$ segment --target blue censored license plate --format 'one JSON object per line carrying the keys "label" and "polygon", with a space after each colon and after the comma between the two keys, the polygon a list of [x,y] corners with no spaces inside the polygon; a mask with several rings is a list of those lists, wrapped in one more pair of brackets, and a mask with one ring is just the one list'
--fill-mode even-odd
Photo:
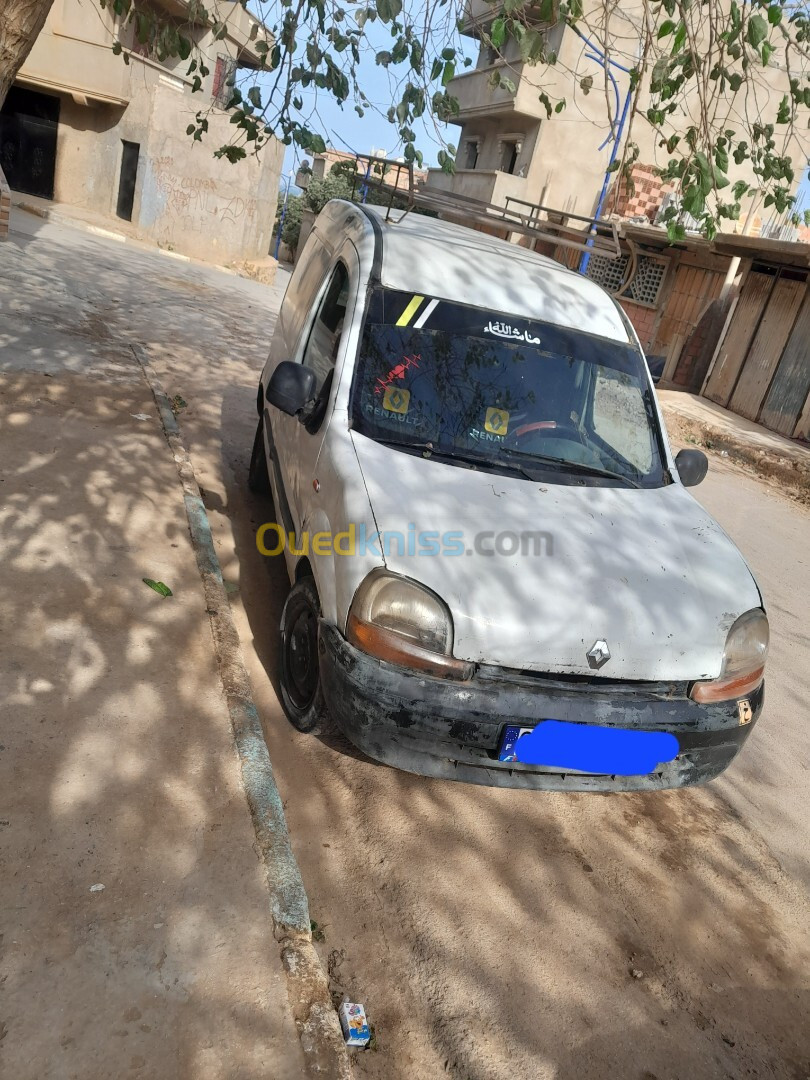
{"label": "blue censored license plate", "polygon": [[516,762],[546,768],[606,775],[647,775],[660,765],[674,760],[680,750],[678,740],[672,733],[608,727],[543,719],[534,728],[506,725],[502,736],[498,759],[503,762]]}
{"label": "blue censored license plate", "polygon": [[507,762],[518,760],[515,751],[515,746],[519,738],[533,730],[531,727],[522,727],[507,725],[502,736],[498,757],[498,760]]}

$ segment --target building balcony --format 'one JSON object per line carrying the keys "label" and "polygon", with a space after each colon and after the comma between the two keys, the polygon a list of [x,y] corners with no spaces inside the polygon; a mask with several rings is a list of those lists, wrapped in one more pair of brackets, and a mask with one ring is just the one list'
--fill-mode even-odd
{"label": "building balcony", "polygon": [[446,192],[454,193],[488,203],[505,206],[507,197],[528,200],[527,182],[525,178],[496,170],[470,169],[458,169],[452,176],[439,169],[429,169],[426,188]]}
{"label": "building balcony", "polygon": [[[500,13],[503,7],[503,2],[493,3],[488,0],[468,0],[464,8],[463,16],[462,33],[471,36],[477,36],[480,28],[488,26]],[[550,24],[541,20],[539,6],[535,3],[531,3],[521,10],[521,18],[539,27]],[[557,21],[557,5],[555,4],[555,16],[553,22]]]}
{"label": "building balcony", "polygon": [[129,101],[130,72],[119,56],[115,56],[107,42],[87,41],[59,34],[41,33],[17,77],[20,83],[44,90],[68,93],[80,104],[100,103],[124,105]]}
{"label": "building balcony", "polygon": [[[546,107],[539,101],[539,88],[536,80],[540,78],[537,68],[525,64],[507,65],[500,63],[495,65],[469,71],[454,78],[448,85],[448,93],[458,101],[459,115],[453,119],[455,123],[464,123],[471,119],[494,117],[524,117],[536,122],[547,117]],[[516,90],[515,95],[501,87],[493,88],[490,83],[492,73],[496,70],[514,83]]]}

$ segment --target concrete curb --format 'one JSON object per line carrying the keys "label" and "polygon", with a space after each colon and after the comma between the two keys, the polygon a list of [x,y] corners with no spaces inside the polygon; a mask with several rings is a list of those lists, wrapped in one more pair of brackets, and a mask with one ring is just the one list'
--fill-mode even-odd
{"label": "concrete curb", "polygon": [[191,539],[202,580],[223,690],[228,708],[244,786],[254,828],[257,852],[265,871],[275,938],[279,942],[290,1002],[298,1030],[309,1075],[330,1080],[349,1080],[351,1074],[348,1054],[328,988],[328,982],[312,942],[308,902],[301,874],[293,853],[282,804],[252,693],[249,679],[200,490],[171,405],[146,351],[140,345],[131,346],[153,395],[170,449],[173,453],[182,486]]}
{"label": "concrete curb", "polygon": [[663,404],[662,408],[669,432],[679,432],[707,450],[724,453],[730,461],[748,468],[761,478],[774,481],[790,496],[804,503],[810,502],[810,468],[804,467],[800,462],[784,457],[775,456],[706,422],[691,418],[677,409]]}

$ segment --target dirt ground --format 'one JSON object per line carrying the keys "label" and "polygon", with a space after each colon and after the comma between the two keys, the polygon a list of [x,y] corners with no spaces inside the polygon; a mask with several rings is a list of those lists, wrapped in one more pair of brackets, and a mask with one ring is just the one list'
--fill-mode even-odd
{"label": "dirt ground", "polygon": [[[210,630],[176,470],[142,372],[125,342],[108,333],[94,300],[93,253],[66,230],[0,244],[0,689],[0,1076],[9,1080],[95,1080],[126,1076],[164,1080],[298,1080],[304,1059],[288,1005],[286,981],[269,914],[268,898],[213,653]],[[146,576],[169,583],[174,595],[166,600],[142,583]],[[123,292],[128,275],[123,271],[111,286]]]}
{"label": "dirt ground", "polygon": [[488,789],[414,777],[368,761],[337,736],[300,736],[285,721],[276,694],[277,624],[288,585],[282,562],[258,556],[254,529],[273,516],[273,507],[246,492],[245,474],[255,420],[255,389],[282,291],[253,284],[139,254],[134,270],[119,247],[94,239],[94,307],[112,333],[131,336],[147,346],[167,391],[188,402],[180,419],[204,492],[312,912],[325,935],[318,947],[335,993],[366,1003],[378,1048],[354,1056],[354,1071],[370,1080],[408,1080],[449,1076],[464,1080],[561,1080],[615,1076],[632,1080],[713,1080],[718,1077],[803,1080],[810,1074],[807,801],[808,797],[807,700],[810,689],[808,511],[713,457],[709,479],[695,493],[740,545],[765,590],[773,637],[765,714],[727,775],[702,789],[623,795],[552,794]]}

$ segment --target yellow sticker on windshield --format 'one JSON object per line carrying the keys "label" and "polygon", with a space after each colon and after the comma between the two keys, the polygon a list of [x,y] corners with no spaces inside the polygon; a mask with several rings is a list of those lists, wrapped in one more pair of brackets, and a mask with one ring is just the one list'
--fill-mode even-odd
{"label": "yellow sticker on windshield", "polygon": [[497,435],[503,435],[507,432],[509,420],[509,411],[491,407],[486,410],[485,425],[485,430]]}
{"label": "yellow sticker on windshield", "polygon": [[410,392],[395,386],[390,386],[385,389],[383,396],[383,408],[394,413],[403,414],[407,413],[409,408]]}

